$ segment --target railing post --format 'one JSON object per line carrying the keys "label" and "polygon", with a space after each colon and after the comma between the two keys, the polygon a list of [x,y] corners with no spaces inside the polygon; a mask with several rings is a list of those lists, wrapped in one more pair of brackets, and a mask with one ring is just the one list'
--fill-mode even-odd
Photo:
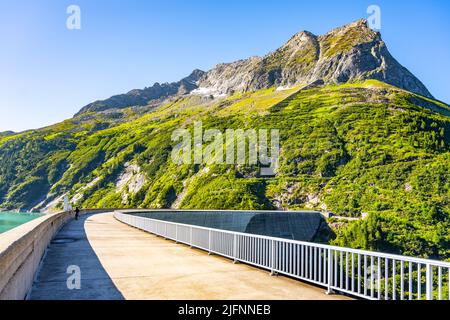
{"label": "railing post", "polygon": [[271,240],[272,253],[271,256],[271,271],[270,275],[272,276],[276,276],[277,274],[275,270],[276,268],[276,262],[275,257],[276,259],[275,250],[275,241],[273,240]]}
{"label": "railing post", "polygon": [[433,300],[433,281],[432,266],[429,264],[427,264],[426,267],[426,299],[429,300]]}
{"label": "railing post", "polygon": [[211,230],[209,230],[208,233],[208,255],[211,255]]}
{"label": "railing post", "polygon": [[332,287],[332,278],[333,272],[332,268],[333,264],[332,257],[332,251],[329,247],[328,252],[328,256],[327,263],[328,261],[327,276],[328,281],[327,285],[327,289],[326,294],[329,295],[334,294],[334,293],[331,287]]}
{"label": "railing post", "polygon": [[234,234],[233,239],[233,256],[234,260],[233,263],[236,264],[238,262],[237,257],[237,236],[238,235]]}
{"label": "railing post", "polygon": [[175,243],[178,244],[178,224],[175,224],[175,230],[176,228],[175,232],[176,230],[175,235]]}
{"label": "railing post", "polygon": [[191,249],[193,247],[192,243],[193,245],[192,241],[193,237],[192,238],[193,229],[191,225],[190,230],[190,241],[189,244]]}

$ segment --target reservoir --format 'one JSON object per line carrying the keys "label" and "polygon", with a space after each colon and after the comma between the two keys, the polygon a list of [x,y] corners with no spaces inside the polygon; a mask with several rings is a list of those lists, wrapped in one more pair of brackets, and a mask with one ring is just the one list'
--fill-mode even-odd
{"label": "reservoir", "polygon": [[39,217],[43,215],[41,214],[29,213],[24,213],[4,212],[0,212],[0,234],[10,230],[22,224],[26,223]]}

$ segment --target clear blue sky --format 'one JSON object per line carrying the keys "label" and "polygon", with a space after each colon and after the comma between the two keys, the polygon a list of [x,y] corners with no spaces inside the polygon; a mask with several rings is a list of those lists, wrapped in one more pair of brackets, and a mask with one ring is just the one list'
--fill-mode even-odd
{"label": "clear blue sky", "polygon": [[[290,1],[238,0],[219,1],[215,0],[126,0],[0,0],[0,131],[37,128],[69,118],[83,106],[95,100],[151,85],[155,82],[175,82],[197,68],[207,70],[221,62],[227,62],[255,55],[263,55],[276,49],[298,31],[307,30],[320,35],[333,28],[367,16],[366,9],[371,4],[380,5],[382,12],[382,36],[394,57],[421,79],[436,98],[450,103],[450,0],[407,1],[397,0],[348,1],[294,0]],[[75,3],[81,7],[82,30],[67,30],[66,25],[66,7]]]}

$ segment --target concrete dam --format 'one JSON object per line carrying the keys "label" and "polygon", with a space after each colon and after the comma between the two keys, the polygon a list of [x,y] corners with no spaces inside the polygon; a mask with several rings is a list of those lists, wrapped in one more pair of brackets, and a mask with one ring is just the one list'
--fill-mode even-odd
{"label": "concrete dam", "polygon": [[213,210],[209,211],[201,210],[181,210],[177,211],[165,210],[150,210],[152,211],[134,212],[132,214],[141,217],[183,224],[250,234],[302,241],[312,241],[314,237],[319,229],[322,219],[321,213],[313,211],[292,211],[288,212],[276,211],[227,211]]}

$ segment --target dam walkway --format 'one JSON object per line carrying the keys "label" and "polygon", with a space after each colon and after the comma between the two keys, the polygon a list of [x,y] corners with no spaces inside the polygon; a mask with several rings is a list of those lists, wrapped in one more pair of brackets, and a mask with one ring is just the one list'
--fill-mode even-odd
{"label": "dam walkway", "polygon": [[282,276],[273,277],[265,270],[243,264],[233,264],[232,260],[213,255],[201,250],[193,249],[139,230],[122,223],[115,219],[113,213],[100,213],[83,216],[77,221],[73,220],[66,224],[51,242],[34,283],[29,298],[33,300],[127,299],[180,300],[300,300],[349,299],[341,295],[325,295],[325,289],[307,284],[294,279]]}

